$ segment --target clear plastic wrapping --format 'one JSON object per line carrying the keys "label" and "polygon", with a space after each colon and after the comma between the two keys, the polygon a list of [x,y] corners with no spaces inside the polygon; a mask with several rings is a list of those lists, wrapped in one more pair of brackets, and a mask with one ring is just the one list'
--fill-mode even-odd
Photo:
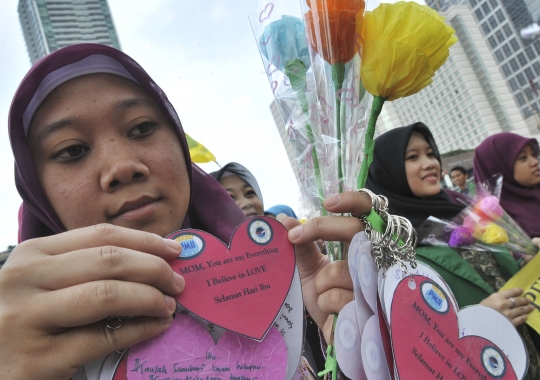
{"label": "clear plastic wrapping", "polygon": [[441,246],[445,246],[496,251],[502,248],[515,252],[530,255],[537,254],[538,248],[531,239],[500,205],[499,201],[503,182],[502,176],[497,175],[484,183],[477,185],[477,194],[463,210],[452,222],[430,217],[417,230],[422,243]]}
{"label": "clear plastic wrapping", "polygon": [[310,201],[323,215],[328,214],[322,205],[323,199],[344,191],[356,189],[357,179],[363,158],[364,137],[372,96],[363,89],[360,79],[360,58],[356,31],[357,19],[363,17],[365,2],[356,0],[310,0],[298,3],[281,0],[270,2],[263,1],[249,14],[253,31],[276,103],[284,123],[287,127],[289,139],[295,151],[297,168],[304,192]]}

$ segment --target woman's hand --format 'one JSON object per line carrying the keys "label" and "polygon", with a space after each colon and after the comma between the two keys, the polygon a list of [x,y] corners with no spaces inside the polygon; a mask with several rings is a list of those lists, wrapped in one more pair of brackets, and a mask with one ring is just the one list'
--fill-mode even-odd
{"label": "woman's hand", "polygon": [[[26,241],[15,249],[0,272],[0,379],[69,379],[81,365],[159,334],[170,325],[177,304],[171,296],[180,293],[184,287],[184,279],[173,271],[166,261],[177,257],[181,251],[181,245],[171,240],[166,240],[154,234],[108,225],[98,225],[43,238]],[[106,327],[106,317],[111,316],[137,316],[138,318],[123,320],[121,328],[113,330]]]}
{"label": "woman's hand", "polygon": [[523,290],[519,288],[513,288],[511,289],[503,290],[493,294],[480,302],[480,305],[488,306],[498,311],[510,319],[514,326],[518,326],[524,323],[527,319],[527,315],[534,310],[534,306],[530,305],[530,300],[524,297],[519,297],[523,292]]}
{"label": "woman's hand", "polygon": [[[319,239],[326,241],[342,241],[349,244],[355,234],[365,229],[363,225],[356,217],[330,216],[311,219],[302,225],[296,220],[292,218],[285,218],[282,222],[289,230],[289,240],[296,245],[296,257],[302,283],[302,288],[305,306],[312,317],[322,331],[327,342],[329,341],[330,334],[333,321],[333,314],[338,312],[349,302],[353,300],[353,286],[346,260],[329,263],[328,257],[322,254],[315,243]],[[358,192],[346,192],[325,200],[324,207],[331,213],[350,213],[356,216],[367,214],[371,208],[371,200],[368,195]]]}

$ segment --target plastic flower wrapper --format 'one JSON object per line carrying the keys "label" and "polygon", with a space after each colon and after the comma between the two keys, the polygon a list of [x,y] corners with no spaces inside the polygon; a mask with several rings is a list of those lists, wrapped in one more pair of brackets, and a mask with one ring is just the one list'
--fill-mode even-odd
{"label": "plastic flower wrapper", "polygon": [[473,250],[486,250],[487,248],[471,234],[469,230],[462,225],[458,224],[431,216],[417,228],[418,237],[421,244],[440,246],[448,246],[454,248],[463,248]]}
{"label": "plastic flower wrapper", "polygon": [[444,22],[444,18],[440,16],[430,7],[413,2],[399,2],[392,4],[382,4],[365,15],[357,24],[357,32],[361,37],[362,54],[361,73],[362,84],[374,97],[372,108],[365,139],[365,156],[358,182],[358,187],[363,187],[367,178],[369,166],[372,160],[374,145],[373,138],[376,122],[385,101],[413,95],[430,84],[435,73],[449,56],[449,48],[457,41],[453,29]]}
{"label": "plastic flower wrapper", "polygon": [[[536,255],[538,251],[538,247],[533,243],[531,239],[503,208],[500,204],[500,196],[504,179],[501,175],[496,175],[482,183],[477,184],[477,194],[468,208],[462,212],[464,224],[470,224],[469,229],[474,230],[477,235],[481,234],[480,240],[490,244],[499,244],[513,252],[517,252],[530,255]],[[505,242],[505,234],[499,230],[503,229],[507,236],[507,241]],[[494,224],[501,229],[495,228],[490,222]]]}
{"label": "plastic flower wrapper", "polygon": [[321,129],[321,138],[324,148],[325,161],[330,175],[325,178],[327,182],[327,196],[356,188],[356,179],[361,159],[362,146],[361,142],[366,120],[366,110],[369,105],[370,97],[362,96],[365,92],[360,88],[360,62],[358,37],[356,33],[357,24],[363,17],[365,6],[364,0],[307,0],[303,7],[304,18],[314,71],[318,105],[313,111],[318,112]]}
{"label": "plastic flower wrapper", "polygon": [[492,195],[487,195],[484,191],[484,195],[478,195],[470,206],[466,207],[454,221],[455,223],[459,223],[476,239],[480,242],[486,244],[485,248],[488,250],[498,250],[498,246],[503,247],[511,251],[531,255],[537,254],[538,248],[516,222],[500,207],[498,198]]}
{"label": "plastic flower wrapper", "polygon": [[[359,14],[363,16],[364,0],[342,1],[308,2],[302,10],[300,3],[283,1],[261,2],[256,10],[250,14],[250,20],[261,55],[281,117],[288,130],[289,140],[294,148],[298,173],[305,194],[322,215],[328,214],[321,204],[324,199],[343,191],[355,189],[362,158],[363,134],[367,124],[367,111],[371,97],[360,90],[360,61],[356,29]],[[329,242],[330,259],[342,258],[341,247]]]}

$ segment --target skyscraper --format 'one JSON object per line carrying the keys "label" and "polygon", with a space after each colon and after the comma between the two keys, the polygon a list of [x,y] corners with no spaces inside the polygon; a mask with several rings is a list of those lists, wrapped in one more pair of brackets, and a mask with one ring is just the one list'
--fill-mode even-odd
{"label": "skyscraper", "polygon": [[429,126],[433,133],[439,147],[443,153],[460,149],[473,149],[488,136],[499,132],[508,131],[527,136],[537,135],[538,129],[527,126],[501,72],[498,67],[468,5],[454,5],[440,13],[446,17],[446,22],[455,29],[458,41],[450,50],[450,56],[445,64],[436,72],[433,83],[415,95],[389,102],[385,106],[388,116],[387,120],[381,119],[377,126],[383,130],[420,121]]}
{"label": "skyscraper", "polygon": [[34,63],[43,56],[61,48],[75,43],[90,42],[100,43],[120,49],[120,45],[109,8],[107,0],[19,0],[18,9],[19,17],[31,63]]}
{"label": "skyscraper", "polygon": [[[536,0],[426,0],[427,4],[439,12],[444,12],[453,5],[466,4],[471,9],[492,54],[495,58],[497,65],[504,76],[509,88],[519,108],[523,118],[528,119],[540,111],[540,37],[533,40],[522,39],[519,32],[523,28],[538,20],[540,16],[540,1]],[[528,120],[530,126],[532,121]]]}

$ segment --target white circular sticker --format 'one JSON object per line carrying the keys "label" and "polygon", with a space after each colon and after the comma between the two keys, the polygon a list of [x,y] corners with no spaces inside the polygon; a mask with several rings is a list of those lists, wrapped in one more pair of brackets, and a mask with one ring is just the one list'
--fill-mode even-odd
{"label": "white circular sticker", "polygon": [[368,365],[372,372],[378,372],[380,368],[381,364],[381,354],[379,349],[377,345],[374,341],[370,339],[364,344],[363,351],[365,350],[366,354],[367,355],[363,356],[366,360],[366,364]]}
{"label": "white circular sticker", "polygon": [[449,304],[446,296],[444,292],[435,284],[428,281],[424,281],[421,286],[421,293],[424,300],[429,307],[433,310],[439,313],[443,314],[447,312],[449,308]]}
{"label": "white circular sticker", "polygon": [[173,236],[172,239],[180,243],[182,247],[182,251],[178,258],[182,259],[190,259],[198,256],[204,250],[205,246],[203,239],[199,236],[195,234],[178,234],[180,235]]}
{"label": "white circular sticker", "polygon": [[337,331],[339,338],[341,344],[345,349],[350,350],[354,348],[358,337],[356,332],[352,321],[348,319],[341,319],[339,326],[339,331]]}
{"label": "white circular sticker", "polygon": [[360,278],[362,282],[365,286],[369,288],[372,284],[374,280],[374,268],[373,268],[369,259],[366,255],[360,255],[359,260],[359,264]]}
{"label": "white circular sticker", "polygon": [[272,229],[269,224],[265,220],[257,219],[249,224],[248,230],[250,238],[256,243],[260,245],[264,245],[268,243],[272,240],[273,233]]}
{"label": "white circular sticker", "polygon": [[505,363],[503,358],[501,354],[498,350],[493,347],[486,347],[482,352],[482,362],[485,369],[488,373],[494,377],[498,378],[502,377],[505,373]]}

